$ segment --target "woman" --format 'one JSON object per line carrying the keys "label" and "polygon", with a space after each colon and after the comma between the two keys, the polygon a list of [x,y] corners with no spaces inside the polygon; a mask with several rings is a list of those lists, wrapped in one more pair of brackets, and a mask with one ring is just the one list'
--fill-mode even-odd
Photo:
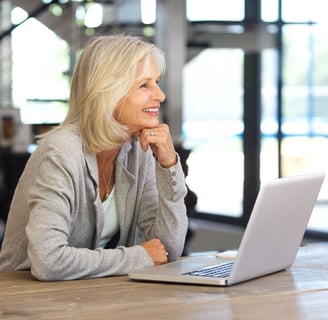
{"label": "woman", "polygon": [[161,264],[177,259],[182,254],[187,226],[187,220],[184,199],[186,192],[184,177],[180,162],[173,145],[168,126],[159,122],[159,108],[165,97],[158,84],[165,63],[162,52],[152,44],[131,36],[120,35],[95,38],[84,50],[73,73],[68,115],[60,126],[42,137],[37,149],[31,156],[16,188],[10,210],[0,258],[0,271],[30,269],[36,279],[47,281],[125,275],[132,269]]}

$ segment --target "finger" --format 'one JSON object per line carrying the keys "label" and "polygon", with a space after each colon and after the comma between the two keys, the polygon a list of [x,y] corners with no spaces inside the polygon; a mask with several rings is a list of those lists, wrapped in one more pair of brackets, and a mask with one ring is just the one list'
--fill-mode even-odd
{"label": "finger", "polygon": [[168,126],[165,124],[161,124],[155,128],[146,128],[141,131],[140,142],[141,146],[144,151],[147,151],[148,147],[150,147],[156,158],[163,167],[167,168],[171,167],[177,163],[177,158],[175,150]]}
{"label": "finger", "polygon": [[149,133],[148,133],[150,137],[154,137],[159,134],[158,133],[158,132],[151,130],[153,131],[149,131]]}
{"label": "finger", "polygon": [[160,135],[159,131],[154,129],[144,129],[141,131],[140,140],[140,144],[143,150],[146,151],[147,151],[148,147],[151,143],[158,143],[158,138]]}
{"label": "finger", "polygon": [[168,256],[166,251],[163,255],[162,253],[158,261],[158,265],[164,264],[168,263]]}

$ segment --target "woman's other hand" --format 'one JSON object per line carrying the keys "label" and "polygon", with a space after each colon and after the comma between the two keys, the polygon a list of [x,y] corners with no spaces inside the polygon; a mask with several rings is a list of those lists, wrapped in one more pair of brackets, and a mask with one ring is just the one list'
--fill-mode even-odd
{"label": "woman's other hand", "polygon": [[145,242],[140,245],[147,251],[147,252],[153,260],[155,265],[160,265],[164,264],[168,262],[168,255],[166,251],[165,247],[159,239],[152,239],[150,240]]}

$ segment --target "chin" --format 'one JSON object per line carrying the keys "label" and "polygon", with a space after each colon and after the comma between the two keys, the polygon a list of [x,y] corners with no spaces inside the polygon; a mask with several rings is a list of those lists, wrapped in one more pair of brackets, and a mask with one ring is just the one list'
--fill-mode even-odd
{"label": "chin", "polygon": [[148,124],[145,125],[145,128],[155,128],[159,126],[159,121],[157,120],[158,121],[153,121],[148,123]]}
{"label": "chin", "polygon": [[145,122],[141,123],[137,126],[132,129],[133,128],[130,128],[130,132],[135,133],[140,131],[144,129],[150,129],[158,127],[160,123],[159,121],[147,121],[149,122]]}

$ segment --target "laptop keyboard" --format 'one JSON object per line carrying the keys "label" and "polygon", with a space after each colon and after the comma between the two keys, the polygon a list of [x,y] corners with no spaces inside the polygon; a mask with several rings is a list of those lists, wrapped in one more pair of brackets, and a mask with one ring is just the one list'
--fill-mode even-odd
{"label": "laptop keyboard", "polygon": [[234,261],[228,261],[214,266],[202,268],[202,269],[189,272],[185,273],[183,273],[183,275],[194,276],[211,277],[224,278],[229,276],[232,269],[232,268]]}

